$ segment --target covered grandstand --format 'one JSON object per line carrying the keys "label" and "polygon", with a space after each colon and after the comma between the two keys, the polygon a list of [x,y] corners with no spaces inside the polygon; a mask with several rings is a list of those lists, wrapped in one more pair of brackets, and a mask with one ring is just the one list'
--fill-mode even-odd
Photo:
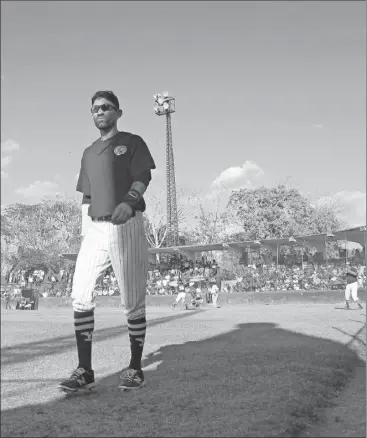
{"label": "covered grandstand", "polygon": [[[341,246],[350,242],[356,243],[362,246],[364,250],[364,257],[366,257],[366,225],[335,232],[301,236],[290,236],[289,238],[273,239],[238,241],[212,244],[208,245],[184,245],[171,247],[153,248],[149,248],[149,255],[150,261],[154,263],[156,254],[179,254],[185,257],[189,260],[195,260],[196,254],[205,252],[220,251],[230,251],[236,253],[240,259],[244,254],[247,250],[257,250],[261,247],[269,249],[276,258],[278,264],[279,248],[280,246],[297,244],[304,247],[315,248],[321,256],[324,261],[327,258],[326,249],[327,242],[334,241],[340,242]],[[61,255],[68,260],[76,261],[77,253],[70,253]]]}

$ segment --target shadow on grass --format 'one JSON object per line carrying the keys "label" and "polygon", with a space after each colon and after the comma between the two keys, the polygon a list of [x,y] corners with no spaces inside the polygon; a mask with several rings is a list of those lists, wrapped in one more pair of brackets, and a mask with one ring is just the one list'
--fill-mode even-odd
{"label": "shadow on grass", "polygon": [[[364,339],[360,336],[362,332],[366,329],[366,323],[361,323],[364,324],[357,332],[358,333],[352,333],[354,334],[349,333],[338,327],[333,326],[332,328],[350,337],[351,339],[348,341],[347,346],[349,346],[352,342],[357,341],[355,342],[360,343],[366,346],[366,343]],[[361,321],[357,321],[355,322],[359,322]]]}
{"label": "shadow on grass", "polygon": [[296,437],[311,424],[322,418],[325,407],[332,405],[332,400],[346,384],[361,362],[354,352],[335,342],[284,330],[271,323],[239,324],[233,331],[199,341],[165,346],[145,358],[144,363],[147,386],[133,393],[122,392],[118,389],[119,375],[113,374],[99,381],[95,390],[87,395],[66,398],[61,395],[53,402],[2,410],[1,436],[46,436],[50,437],[77,436],[181,436]]}
{"label": "shadow on grass", "polygon": [[[70,348],[75,348],[75,334],[47,339],[42,341],[38,341],[1,348],[1,364],[2,366],[24,362],[28,359],[34,359],[40,356],[43,358],[47,356],[60,353]],[[127,333],[127,325],[119,325],[119,326],[104,328],[105,329],[96,330],[93,340],[94,343],[101,342],[107,339],[112,339]],[[148,326],[152,327],[158,324],[165,323],[178,319],[188,317],[190,313],[184,313],[167,317],[159,318],[149,321]],[[201,312],[204,310],[198,310]],[[70,323],[72,324],[72,319]]]}

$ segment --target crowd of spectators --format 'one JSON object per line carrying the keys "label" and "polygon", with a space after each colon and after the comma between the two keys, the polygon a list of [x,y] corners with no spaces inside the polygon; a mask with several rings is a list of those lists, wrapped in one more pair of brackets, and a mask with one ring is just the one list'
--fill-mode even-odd
{"label": "crowd of spectators", "polygon": [[[290,290],[298,291],[301,290],[331,290],[344,289],[346,282],[346,267],[326,266],[317,266],[309,265],[305,267],[294,266],[292,267],[278,266],[278,268],[272,266],[259,269],[254,266],[249,267],[244,275],[236,279],[231,289],[234,291],[257,292],[263,291]],[[362,265],[355,266],[359,274],[358,281],[361,287],[364,285],[366,280],[365,269]]]}
{"label": "crowd of spectators", "polygon": [[[344,289],[346,282],[346,266],[322,265],[307,264],[302,267],[297,265],[291,266],[249,266],[243,269],[243,275],[235,277],[232,281],[219,281],[224,279],[220,274],[217,264],[215,260],[207,262],[186,262],[183,267],[172,269],[155,269],[150,271],[150,276],[148,280],[148,294],[171,295],[177,293],[178,286],[182,284],[209,289],[213,283],[217,283],[223,291],[232,292],[261,292],[281,290],[333,290]],[[364,286],[366,282],[366,276],[365,267],[361,265],[355,265],[359,275],[358,280],[360,287]]]}
{"label": "crowd of spectators", "polygon": [[[233,292],[263,292],[281,290],[319,290],[344,289],[346,280],[345,276],[346,266],[320,265],[307,264],[303,266],[249,266],[243,269],[241,275],[233,276],[231,281],[224,281],[223,274],[215,260],[209,260],[204,257],[197,261],[177,260],[150,266],[147,282],[147,295],[173,295],[179,292],[180,287],[207,290],[215,283],[222,291]],[[73,273],[73,269],[69,270],[61,270],[58,274],[37,270],[28,272],[20,271],[9,276],[8,285],[13,286],[13,290],[19,293],[22,288],[31,288],[36,289],[45,297],[67,297],[71,295]],[[119,290],[116,278],[112,269],[108,269],[99,279],[95,291],[97,295],[119,295]],[[360,286],[364,286],[366,282],[366,273],[365,266],[359,265],[354,265],[359,274],[358,281]]]}
{"label": "crowd of spectators", "polygon": [[218,263],[214,260],[209,260],[204,257],[202,259],[194,261],[188,261],[182,260],[172,261],[168,264],[155,265],[150,267],[147,284],[147,293],[150,295],[170,295],[177,294],[180,287],[193,287],[199,286],[209,289],[211,284],[218,282]]}
{"label": "crowd of spectators", "polygon": [[51,270],[41,269],[22,269],[10,273],[7,278],[7,289],[11,289],[14,295],[19,295],[22,289],[35,289],[39,291],[39,293],[45,297],[50,296],[70,296],[74,269],[67,270],[62,268],[57,274]]}

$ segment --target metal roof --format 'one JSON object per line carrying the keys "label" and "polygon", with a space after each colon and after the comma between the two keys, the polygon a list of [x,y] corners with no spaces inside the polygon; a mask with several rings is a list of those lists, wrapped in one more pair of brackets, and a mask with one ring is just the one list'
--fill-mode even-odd
{"label": "metal roof", "polygon": [[[154,254],[169,253],[173,254],[212,251],[235,250],[240,251],[248,248],[257,249],[262,246],[273,248],[280,245],[289,245],[298,243],[300,245],[304,244],[313,245],[319,245],[324,243],[328,240],[344,240],[357,243],[365,247],[366,242],[366,226],[362,226],[339,231],[332,234],[325,234],[327,233],[302,236],[293,236],[289,238],[256,240],[230,242],[226,243],[217,243],[205,245],[185,245],[172,247],[156,248],[149,248],[149,253]],[[78,255],[69,253],[67,254],[62,254],[63,257],[69,260],[75,261]]]}

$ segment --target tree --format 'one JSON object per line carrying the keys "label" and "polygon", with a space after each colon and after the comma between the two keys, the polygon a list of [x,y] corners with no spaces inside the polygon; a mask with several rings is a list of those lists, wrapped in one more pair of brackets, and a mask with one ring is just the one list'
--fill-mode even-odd
{"label": "tree", "polygon": [[40,203],[33,205],[15,204],[5,207],[1,223],[2,242],[4,245],[2,257],[2,269],[9,273],[17,267],[32,268],[42,265],[47,266],[54,270],[60,269],[64,262],[59,255],[64,252],[78,251],[80,243],[81,219],[81,208],[75,199],[67,197],[59,197],[55,199],[44,198]]}
{"label": "tree", "polygon": [[155,248],[160,248],[164,244],[167,233],[166,218],[166,212],[163,197],[162,195],[158,196],[152,196],[147,199],[147,208],[144,214],[144,226],[146,237],[148,241],[150,247]]}
{"label": "tree", "polygon": [[[167,227],[166,204],[166,195],[164,191],[162,191],[157,195],[151,194],[147,196],[146,201],[147,207],[143,217],[144,219],[144,228],[146,237],[151,248],[160,248],[166,246]],[[184,244],[186,240],[186,236],[183,230],[185,224],[190,213],[187,206],[192,196],[186,189],[180,188],[177,191],[177,203],[179,226],[179,244]],[[157,262],[159,262],[159,256],[157,253]]]}
{"label": "tree", "polygon": [[322,197],[316,201],[309,200],[310,204],[312,207],[312,222],[316,231],[320,233],[327,232],[331,233],[339,230],[348,228],[348,224],[339,217],[346,210],[346,206],[341,204],[339,199],[332,195]]}
{"label": "tree", "polygon": [[229,211],[222,211],[221,204],[223,204],[225,193],[225,189],[220,189],[209,196],[198,193],[192,195],[190,199],[190,208],[192,221],[186,224],[185,234],[187,238],[188,243],[193,244],[211,244],[221,242],[227,242],[230,238],[232,233],[238,231],[239,224],[235,217]]}
{"label": "tree", "polygon": [[249,240],[283,238],[293,236],[322,233],[327,232],[333,232],[340,228],[342,224],[338,219],[338,212],[330,206],[327,210],[316,205],[312,206],[308,199],[300,194],[298,190],[287,187],[283,185],[278,185],[273,188],[261,187],[253,190],[243,189],[232,193],[227,207],[234,210],[242,225],[243,229],[242,233],[245,238]]}

